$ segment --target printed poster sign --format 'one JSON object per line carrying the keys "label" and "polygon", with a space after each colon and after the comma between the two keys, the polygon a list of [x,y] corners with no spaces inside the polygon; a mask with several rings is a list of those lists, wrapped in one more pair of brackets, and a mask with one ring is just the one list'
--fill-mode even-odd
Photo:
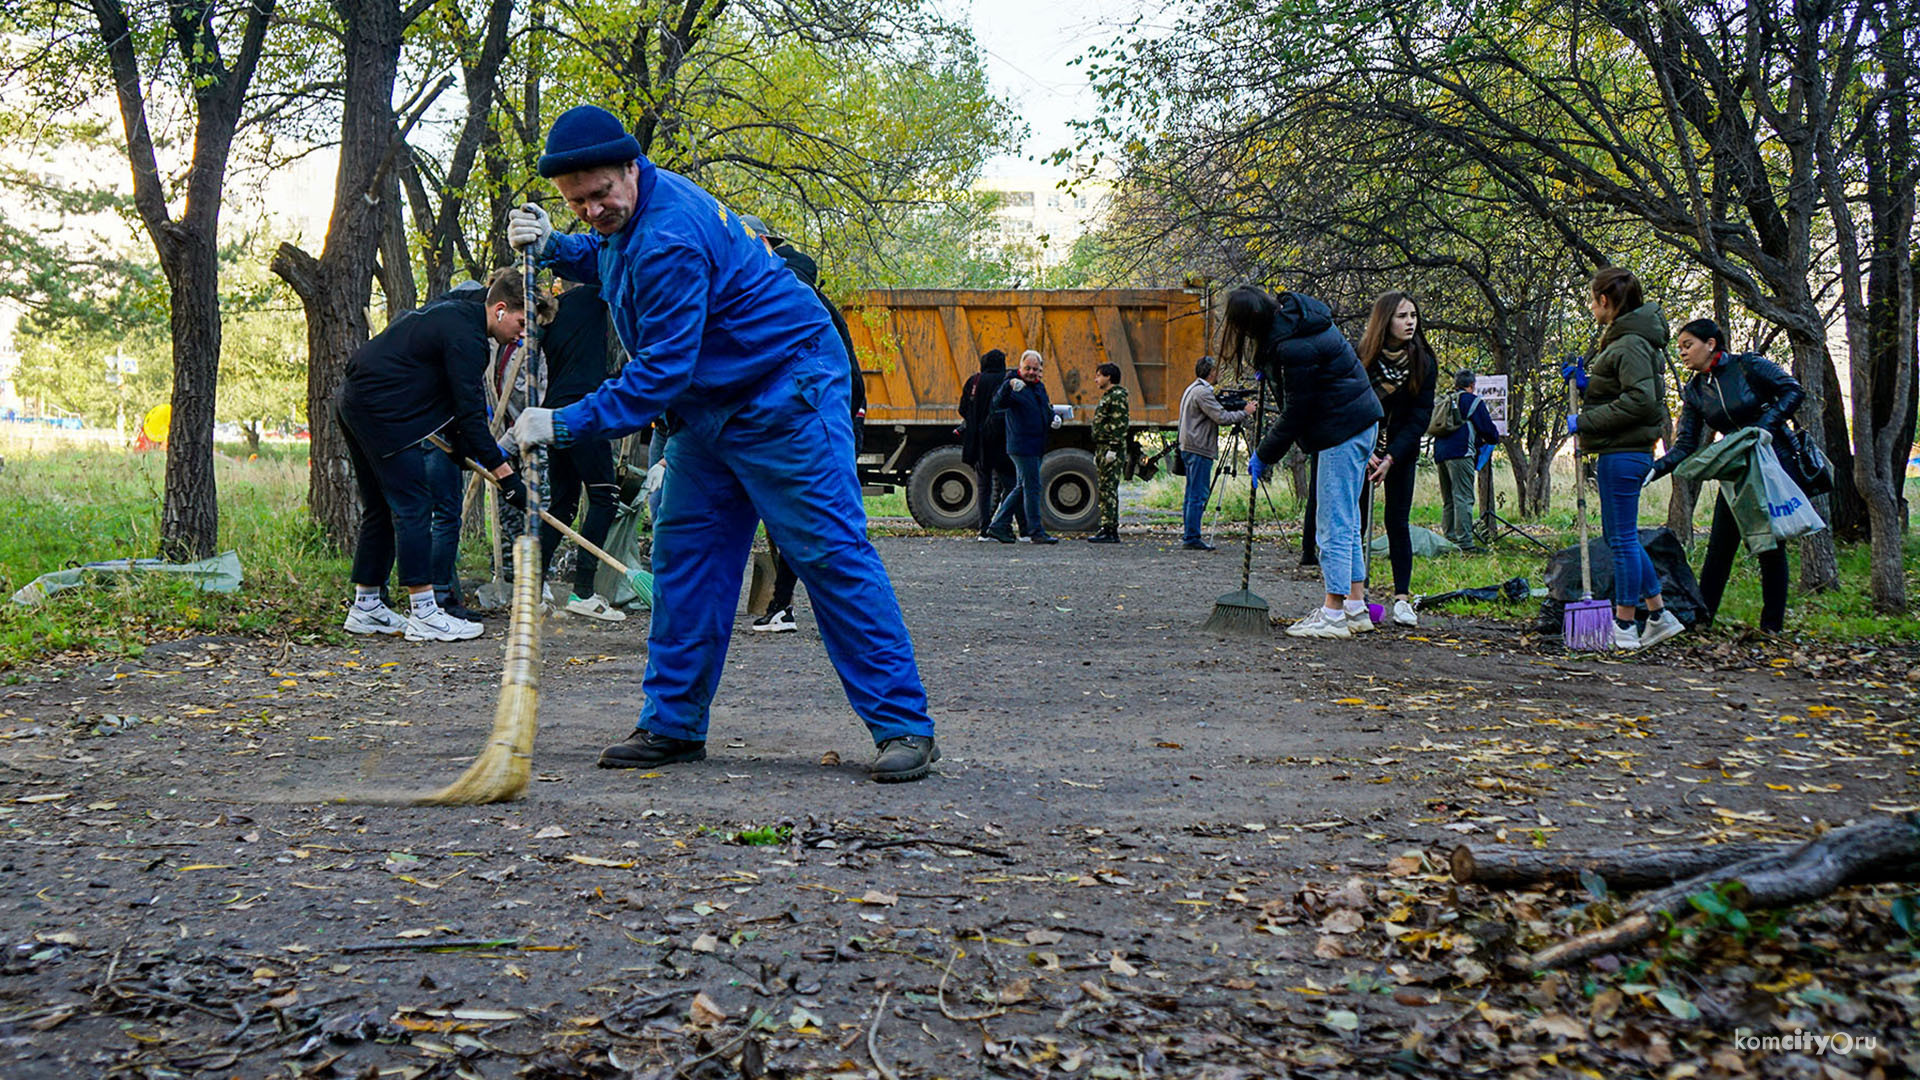
{"label": "printed poster sign", "polygon": [[1505,375],[1476,375],[1473,393],[1487,405],[1490,417],[1503,439],[1508,433],[1509,403],[1509,377]]}

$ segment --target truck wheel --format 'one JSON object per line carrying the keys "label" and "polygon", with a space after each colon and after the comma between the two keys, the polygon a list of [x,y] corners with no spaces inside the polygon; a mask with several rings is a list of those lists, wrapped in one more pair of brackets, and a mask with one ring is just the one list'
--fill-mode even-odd
{"label": "truck wheel", "polygon": [[978,530],[977,481],[973,469],[963,461],[961,447],[941,445],[925,453],[912,465],[907,486],[907,503],[912,516],[923,528],[944,530]]}
{"label": "truck wheel", "polygon": [[1043,513],[1049,531],[1084,532],[1097,528],[1099,521],[1096,466],[1092,453],[1079,449],[1060,449],[1047,454],[1041,464],[1041,483],[1044,495]]}

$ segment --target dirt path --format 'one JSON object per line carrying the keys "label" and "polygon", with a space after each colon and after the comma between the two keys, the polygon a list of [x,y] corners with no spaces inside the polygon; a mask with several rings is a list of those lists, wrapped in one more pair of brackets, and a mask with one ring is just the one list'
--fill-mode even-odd
{"label": "dirt path", "polygon": [[[1012,547],[922,536],[879,540],[919,649],[945,756],[927,782],[881,787],[864,779],[872,746],[846,707],[802,600],[798,635],[737,634],[714,715],[709,761],[645,774],[594,769],[597,751],[631,729],[644,662],[645,617],[617,627],[550,622],[534,789],[522,803],[460,811],[322,804],[316,795],[438,786],[479,748],[490,715],[501,642],[337,648],[194,640],[0,689],[0,912],[0,1072],[7,1076],[358,1075],[370,1066],[432,1076],[743,1075],[880,1075],[868,1043],[898,1076],[1375,1074],[1397,1055],[1408,1069],[1539,1069],[1543,1051],[1623,1075],[1728,1050],[1738,1015],[1714,1004],[1726,980],[1695,972],[1691,1020],[1646,989],[1598,1017],[1590,987],[1503,981],[1495,955],[1581,915],[1445,887],[1431,860],[1389,860],[1474,838],[1551,846],[1801,838],[1828,824],[1920,803],[1915,652],[1819,657],[1738,645],[1680,645],[1631,663],[1569,659],[1504,625],[1448,620],[1338,643],[1220,641],[1193,629],[1238,578],[1238,559],[1180,551],[1164,536],[1113,546]],[[1888,1039],[1892,1063],[1915,1053],[1915,982],[1882,984],[1883,940],[1851,967],[1816,933],[1790,926],[1772,967],[1825,951],[1853,1011],[1776,993],[1777,1008]],[[1266,573],[1254,585],[1288,618],[1314,602],[1314,578]],[[1886,896],[1852,901],[1894,935]],[[1502,922],[1508,937],[1465,932],[1477,922]]]}

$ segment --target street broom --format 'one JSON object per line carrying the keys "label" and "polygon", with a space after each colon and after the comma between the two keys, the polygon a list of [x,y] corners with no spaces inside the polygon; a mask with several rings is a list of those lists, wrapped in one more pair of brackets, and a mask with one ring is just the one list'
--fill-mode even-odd
{"label": "street broom", "polygon": [[[1613,605],[1609,601],[1593,599],[1591,564],[1584,469],[1576,440],[1575,447],[1577,508],[1582,582],[1582,598],[1565,605],[1563,616],[1563,643],[1569,651],[1605,651],[1613,646]],[[1568,382],[1570,408],[1577,416],[1578,390]]]}
{"label": "street broom", "polygon": [[[1243,552],[1243,573],[1241,589],[1219,597],[1211,615],[1202,626],[1202,630],[1221,634],[1264,637],[1270,634],[1270,607],[1264,599],[1250,591],[1250,575],[1254,520],[1257,501],[1258,483],[1250,487],[1248,498],[1248,515]],[[1264,413],[1265,383],[1262,379],[1257,404],[1254,436],[1248,440],[1250,458],[1259,439]]]}
{"label": "street broom", "polygon": [[[546,453],[534,446],[523,455],[527,506],[526,527],[513,546],[514,582],[502,680],[491,733],[483,751],[451,785],[412,801],[417,806],[471,805],[514,800],[523,794],[531,778],[531,752],[537,728],[539,697],[539,598],[543,583],[535,521],[541,509]],[[539,327],[535,268],[531,249],[523,253],[522,272],[526,316],[527,406],[538,406],[540,380]]]}

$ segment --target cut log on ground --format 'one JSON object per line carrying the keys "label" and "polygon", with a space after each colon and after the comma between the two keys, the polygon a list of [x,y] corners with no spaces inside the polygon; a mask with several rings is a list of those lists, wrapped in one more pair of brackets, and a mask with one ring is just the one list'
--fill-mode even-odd
{"label": "cut log on ground", "polygon": [[1791,851],[1796,845],[1773,843],[1745,843],[1698,846],[1679,850],[1599,849],[1553,851],[1527,847],[1458,845],[1450,857],[1452,877],[1457,884],[1473,884],[1493,889],[1520,888],[1538,884],[1579,885],[1582,870],[1599,875],[1611,890],[1633,890],[1669,884],[1752,857]]}
{"label": "cut log on ground", "polygon": [[1669,916],[1677,917],[1688,910],[1690,897],[1728,883],[1738,883],[1727,900],[1743,909],[1782,907],[1818,899],[1844,886],[1920,881],[1920,811],[1898,816],[1879,818],[1834,830],[1788,851],[1760,854],[1695,876],[1639,898],[1615,924],[1534,953],[1529,962],[1535,971],[1552,970],[1643,942],[1664,930]]}

